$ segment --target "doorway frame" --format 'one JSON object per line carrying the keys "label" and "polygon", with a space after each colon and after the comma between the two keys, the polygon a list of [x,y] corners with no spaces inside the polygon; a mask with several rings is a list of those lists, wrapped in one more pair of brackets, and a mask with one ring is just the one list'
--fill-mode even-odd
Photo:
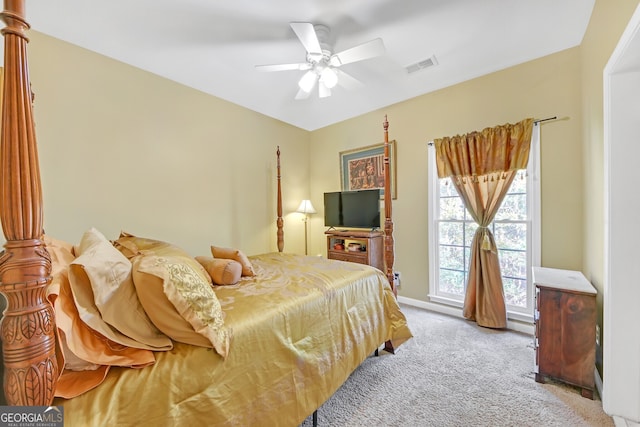
{"label": "doorway frame", "polygon": [[640,182],[640,170],[635,159],[640,159],[640,50],[640,4],[636,9],[603,71],[604,129],[604,217],[605,226],[604,245],[603,352],[603,409],[616,420],[616,425],[633,425],[640,422],[640,330],[637,326],[640,322],[640,311],[637,306],[640,301],[640,262],[638,258],[640,239],[640,223],[637,218],[640,211],[640,195],[629,187]]}

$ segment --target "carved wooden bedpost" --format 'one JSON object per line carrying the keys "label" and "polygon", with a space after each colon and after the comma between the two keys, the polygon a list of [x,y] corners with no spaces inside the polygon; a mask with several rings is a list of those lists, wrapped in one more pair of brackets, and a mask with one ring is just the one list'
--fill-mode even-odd
{"label": "carved wooden bedpost", "polygon": [[28,41],[24,31],[30,28],[24,17],[24,0],[5,0],[1,16],[7,26],[2,31],[4,38],[4,87],[2,101],[2,130],[0,140],[1,173],[0,178],[0,216],[6,241],[5,248],[0,257],[0,290],[8,300],[1,327],[4,362],[4,390],[8,405],[49,406],[53,400],[58,371],[55,353],[55,324],[53,310],[46,298],[45,290],[50,282],[51,262],[43,241],[42,193],[32,110],[32,94],[30,88],[26,49]]}
{"label": "carved wooden bedpost", "polygon": [[282,204],[281,181],[280,154],[280,150],[278,145],[277,150],[277,243],[278,251],[282,253],[284,246],[284,239],[282,211]]}
{"label": "carved wooden bedpost", "polygon": [[389,125],[386,114],[384,123],[383,121],[384,135],[384,158],[385,188],[384,198],[385,218],[384,230],[386,234],[384,238],[386,274],[395,295],[398,295],[394,285],[394,274],[393,270],[394,260],[394,245],[393,232],[392,211],[392,201],[390,173],[390,146],[388,136],[388,127]]}
{"label": "carved wooden bedpost", "polygon": [[[384,247],[386,275],[395,296],[397,296],[397,289],[395,288],[393,267],[394,263],[394,244],[393,233],[392,210],[392,196],[390,168],[390,146],[388,136],[388,129],[389,125],[386,114],[383,124],[384,134],[384,170],[385,178],[384,189],[385,187],[384,198],[385,219],[384,228]],[[389,352],[395,353],[394,347],[391,341],[386,341],[384,349]]]}

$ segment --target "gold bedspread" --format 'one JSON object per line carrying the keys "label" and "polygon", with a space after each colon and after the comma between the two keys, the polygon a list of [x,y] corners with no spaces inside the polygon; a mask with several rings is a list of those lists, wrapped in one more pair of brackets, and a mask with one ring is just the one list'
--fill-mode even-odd
{"label": "gold bedspread", "polygon": [[211,349],[176,343],[172,351],[156,353],[156,364],[142,369],[112,368],[103,383],[95,389],[70,400],[56,399],[54,405],[64,405],[65,426],[140,426],[144,425],[165,426],[297,426],[333,394],[360,363],[385,341],[391,340],[396,348],[412,336],[384,274],[368,266],[313,257],[279,253],[270,253],[250,257],[257,274],[253,278],[244,278],[236,285],[214,288],[225,313],[225,323],[232,332],[231,350],[225,361]]}

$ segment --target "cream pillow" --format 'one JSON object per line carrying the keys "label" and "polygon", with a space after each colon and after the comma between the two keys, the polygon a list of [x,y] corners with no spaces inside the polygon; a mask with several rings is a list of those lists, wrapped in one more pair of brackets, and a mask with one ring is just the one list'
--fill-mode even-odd
{"label": "cream pillow", "polygon": [[211,253],[214,258],[229,259],[234,260],[238,262],[242,265],[242,276],[247,276],[251,277],[256,275],[253,267],[250,261],[246,255],[241,251],[237,249],[219,247],[211,246]]}
{"label": "cream pillow", "polygon": [[96,229],[93,228],[85,232],[76,250],[79,250],[78,256],[69,266],[69,278],[72,291],[81,319],[93,329],[114,341],[130,347],[159,351],[170,350],[173,346],[172,341],[154,325],[147,315],[137,296],[132,279],[130,261],[121,253]]}
{"label": "cream pillow", "polygon": [[91,247],[103,242],[107,240],[102,233],[97,230],[96,228],[92,227],[82,235],[81,240],[78,244],[73,247],[75,256],[78,256],[87,251]]}
{"label": "cream pillow", "polygon": [[194,345],[213,348],[224,358],[228,355],[230,343],[230,335],[224,324],[224,313],[210,283],[206,279],[195,264],[199,264],[194,259],[176,255],[160,256],[144,253],[133,258],[133,280],[140,300],[155,325],[173,340]]}
{"label": "cream pillow", "polygon": [[75,397],[99,385],[103,380],[111,365],[128,366],[140,368],[152,364],[155,359],[152,351],[126,347],[110,340],[89,328],[80,318],[71,293],[68,275],[68,267],[75,258],[73,245],[44,235],[44,240],[52,261],[52,281],[47,290],[47,297],[54,310],[56,320],[57,350],[58,365],[64,367],[56,385],[55,396],[67,398]]}
{"label": "cream pillow", "polygon": [[241,279],[242,269],[242,265],[237,261],[229,259],[217,259],[212,257],[198,256],[195,259],[202,265],[209,274],[214,284],[219,285],[232,285],[237,283]]}
{"label": "cream pillow", "polygon": [[54,308],[59,338],[65,341],[68,349],[80,358],[91,364],[136,367],[140,368],[155,363],[154,353],[150,350],[128,347],[111,340],[92,329],[81,319],[72,294],[68,278],[67,269],[60,273],[58,293],[48,295],[48,297]]}

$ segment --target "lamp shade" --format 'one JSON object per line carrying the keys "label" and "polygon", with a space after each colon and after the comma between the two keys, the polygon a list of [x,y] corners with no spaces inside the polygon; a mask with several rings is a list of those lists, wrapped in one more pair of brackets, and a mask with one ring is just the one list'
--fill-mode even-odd
{"label": "lamp shade", "polygon": [[310,200],[302,200],[297,210],[297,212],[307,214],[315,214],[316,212]]}
{"label": "lamp shade", "polygon": [[308,70],[302,77],[299,81],[298,85],[299,85],[300,89],[307,93],[311,92],[311,91],[315,85],[318,76],[314,70]]}
{"label": "lamp shade", "polygon": [[320,80],[323,82],[326,87],[330,89],[336,86],[336,85],[338,81],[338,77],[336,73],[333,69],[329,67],[325,67],[322,71],[320,76]]}

